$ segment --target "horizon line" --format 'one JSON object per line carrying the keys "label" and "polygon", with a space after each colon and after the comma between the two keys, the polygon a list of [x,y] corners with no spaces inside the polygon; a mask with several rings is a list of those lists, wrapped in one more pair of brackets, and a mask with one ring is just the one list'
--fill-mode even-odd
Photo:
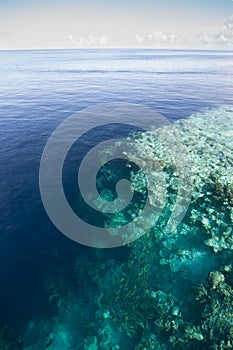
{"label": "horizon line", "polygon": [[1,49],[0,47],[0,52],[7,51],[40,51],[44,50],[48,51],[65,50],[162,50],[167,51],[165,50],[182,51],[222,51],[233,52],[233,48],[227,49],[229,48],[202,48],[198,47],[194,48],[180,47],[182,48],[166,47],[74,47],[66,48],[68,47],[48,48],[42,47],[40,48],[11,48]]}

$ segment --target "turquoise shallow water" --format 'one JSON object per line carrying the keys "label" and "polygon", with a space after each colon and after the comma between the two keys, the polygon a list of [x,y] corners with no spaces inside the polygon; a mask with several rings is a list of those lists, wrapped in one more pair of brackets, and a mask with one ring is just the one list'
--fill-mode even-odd
{"label": "turquoise shallow water", "polygon": [[[221,183],[231,167],[232,152],[231,143],[232,125],[227,121],[228,137],[220,127],[222,115],[232,120],[232,114],[226,110],[231,108],[233,87],[231,78],[233,67],[232,52],[146,50],[63,50],[51,51],[0,52],[1,76],[0,88],[1,176],[1,224],[0,249],[1,255],[0,274],[2,285],[0,292],[0,311],[2,348],[9,349],[144,349],[156,349],[187,348],[207,349],[223,341],[229,342],[229,324],[222,326],[222,334],[217,327],[213,334],[220,333],[220,339],[215,334],[210,340],[210,329],[219,320],[208,317],[203,304],[212,314],[216,300],[221,300],[222,310],[218,310],[218,314],[225,314],[231,298],[230,290],[232,275],[224,270],[231,264],[231,218],[227,210],[230,202],[222,203],[220,197],[230,198],[229,183]],[[191,152],[211,158],[215,155],[216,165],[227,163],[218,175],[221,180],[214,192],[212,180],[204,190],[209,193],[206,202],[196,197],[191,217],[187,214],[177,242],[173,236],[170,240],[153,230],[150,236],[135,242],[134,246],[107,250],[97,250],[79,245],[67,239],[50,222],[43,208],[39,193],[38,180],[39,165],[42,152],[48,138],[61,121],[83,108],[106,102],[122,102],[139,103],[161,113],[172,122],[200,111],[201,117],[194,119],[192,128],[187,127],[190,143],[195,145]],[[211,284],[204,287],[207,292],[201,294],[202,304],[197,301],[198,286],[207,283],[208,273],[217,271],[226,277],[214,290]],[[68,179],[74,175],[72,155],[67,161],[65,178],[68,193],[72,202],[74,180],[71,184]],[[84,155],[93,141],[103,140],[104,135],[101,129],[80,146]],[[203,182],[213,175],[200,172],[195,176],[203,181],[197,187],[202,189]],[[199,142],[213,143],[212,151],[204,152],[205,147]],[[218,212],[219,232],[211,228],[218,226],[212,218]],[[223,276],[210,275],[210,282]],[[224,296],[223,290],[229,290],[229,296]],[[107,131],[109,135],[116,133],[114,129]],[[199,163],[199,158],[195,157],[195,164]],[[202,168],[208,169],[208,161]],[[204,220],[194,219],[201,215]],[[211,135],[206,140],[207,130]],[[200,122],[207,119],[207,125]],[[214,302],[206,303],[205,298]],[[207,129],[209,119],[211,128]]]}

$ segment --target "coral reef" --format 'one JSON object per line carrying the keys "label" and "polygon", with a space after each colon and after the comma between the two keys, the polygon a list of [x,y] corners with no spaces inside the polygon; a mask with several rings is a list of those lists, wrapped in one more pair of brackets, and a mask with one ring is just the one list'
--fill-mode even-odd
{"label": "coral reef", "polygon": [[[126,151],[125,155],[143,167],[143,171],[151,178],[154,185],[149,191],[150,204],[156,208],[162,201],[159,189],[160,180],[156,175],[158,164],[162,165],[166,176],[168,193],[166,205],[160,219],[153,227],[149,233],[132,244],[129,264],[121,267],[126,275],[123,279],[117,294],[117,298],[121,306],[120,314],[121,322],[129,335],[143,334],[145,330],[156,338],[162,348],[167,348],[168,339],[172,346],[177,348],[222,349],[231,347],[231,322],[226,315],[231,315],[227,312],[227,304],[231,305],[230,296],[232,292],[231,286],[226,284],[224,273],[230,270],[230,265],[226,265],[222,272],[213,269],[219,268],[222,261],[231,262],[233,245],[232,218],[232,199],[233,177],[232,173],[233,155],[233,111],[232,107],[223,106],[216,111],[207,110],[204,114],[193,115],[189,119],[179,121],[172,125],[144,133],[137,138],[134,150]],[[190,158],[191,170],[194,182],[192,199],[186,214],[181,224],[172,232],[163,231],[168,217],[174,206],[174,202],[177,196],[179,183],[174,158],[174,153],[162,146],[162,142],[167,138],[173,140],[177,138],[184,144]],[[206,280],[209,273],[209,298],[212,302],[208,312],[197,301],[195,297],[198,285]],[[215,338],[211,338],[211,331],[217,304],[219,318],[215,325],[216,331]],[[147,345],[137,345],[146,348],[151,348],[149,339]],[[131,177],[135,187],[140,191],[135,184],[138,178]],[[146,342],[144,335],[138,344]],[[224,296],[224,291],[228,293],[228,297]],[[209,251],[208,245],[214,252]],[[188,162],[183,163],[184,168]]]}
{"label": "coral reef", "polygon": [[223,273],[219,271],[214,271],[209,273],[209,280],[206,284],[199,286],[197,298],[204,306],[202,315],[201,326],[205,341],[208,345],[209,349],[219,350],[226,349],[231,349],[233,346],[233,288],[225,281],[225,277]]}

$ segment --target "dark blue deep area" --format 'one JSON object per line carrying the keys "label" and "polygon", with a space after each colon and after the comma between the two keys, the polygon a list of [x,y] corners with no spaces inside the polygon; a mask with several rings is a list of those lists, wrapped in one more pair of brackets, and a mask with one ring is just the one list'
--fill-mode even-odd
{"label": "dark blue deep area", "polygon": [[[88,257],[92,255],[93,249],[81,246],[65,237],[53,226],[43,208],[39,191],[38,178],[40,159],[45,145],[50,135],[61,122],[75,112],[87,107],[106,102],[125,102],[142,104],[160,112],[171,121],[186,117],[207,107],[212,107],[232,103],[233,52],[146,50],[42,50],[40,51],[0,51],[0,134],[1,146],[0,159],[1,163],[0,170],[1,182],[0,221],[0,318],[17,328],[37,314],[44,312],[43,294],[45,279],[50,273],[56,280],[56,274],[60,267],[67,269],[67,273],[78,256],[84,254]],[[110,255],[124,258],[125,250],[120,248],[105,252],[106,257]],[[85,154],[85,144],[82,150]]]}

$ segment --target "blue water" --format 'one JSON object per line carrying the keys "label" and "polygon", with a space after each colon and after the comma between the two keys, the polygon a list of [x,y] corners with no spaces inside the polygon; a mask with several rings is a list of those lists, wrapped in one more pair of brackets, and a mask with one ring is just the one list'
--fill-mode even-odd
{"label": "blue water", "polygon": [[[233,74],[233,52],[207,51],[151,50],[120,50],[76,50],[0,51],[0,127],[1,147],[0,158],[1,192],[0,213],[1,217],[0,252],[1,259],[0,270],[0,319],[6,323],[15,337],[20,335],[24,325],[30,320],[53,315],[53,310],[48,314],[46,299],[46,282],[58,280],[61,268],[70,279],[72,288],[78,287],[73,282],[73,266],[78,257],[82,257],[93,262],[96,258],[94,249],[83,247],[67,239],[50,222],[43,208],[39,193],[38,174],[41,155],[49,136],[61,122],[72,114],[86,107],[108,102],[127,102],[141,104],[161,113],[171,121],[186,117],[205,108],[212,108],[225,104],[232,104],[233,88],[232,78]],[[127,247],[102,252],[102,259],[113,257],[123,260],[127,258]]]}

